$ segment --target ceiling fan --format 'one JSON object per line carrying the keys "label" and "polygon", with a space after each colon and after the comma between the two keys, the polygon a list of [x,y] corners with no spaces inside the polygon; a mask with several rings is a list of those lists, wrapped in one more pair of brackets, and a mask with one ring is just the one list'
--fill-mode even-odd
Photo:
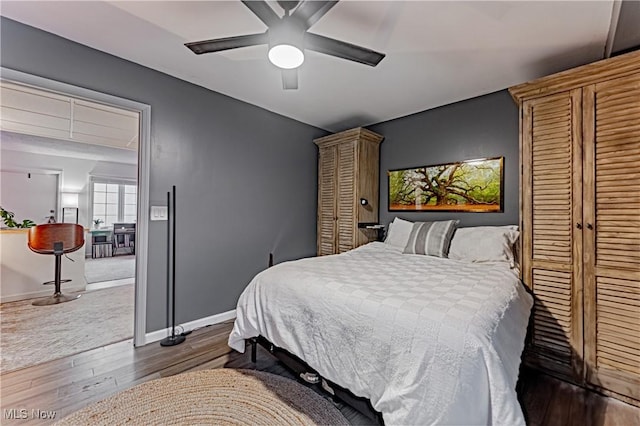
{"label": "ceiling fan", "polygon": [[187,43],[184,45],[197,54],[201,54],[257,45],[269,44],[269,60],[275,65],[282,68],[283,89],[298,89],[298,77],[297,68],[304,62],[304,50],[310,50],[375,67],[384,58],[385,54],[342,41],[326,37],[308,32],[309,28],[330,10],[339,1],[313,1],[309,0],[295,1],[276,1],[284,11],[282,19],[264,0],[242,0],[243,4],[253,12],[269,28],[263,33],[246,35]]}

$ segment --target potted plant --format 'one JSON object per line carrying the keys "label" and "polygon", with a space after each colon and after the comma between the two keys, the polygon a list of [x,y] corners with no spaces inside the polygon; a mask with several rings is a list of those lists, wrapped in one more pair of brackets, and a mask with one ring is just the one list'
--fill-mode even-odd
{"label": "potted plant", "polygon": [[0,216],[3,220],[4,224],[9,228],[28,228],[32,227],[36,225],[36,223],[29,219],[25,219],[21,222],[17,222],[14,218],[15,214],[4,209],[4,208],[0,207]]}
{"label": "potted plant", "polygon": [[93,220],[94,226],[94,228],[97,229],[101,226],[99,225],[103,223],[102,219],[95,219]]}

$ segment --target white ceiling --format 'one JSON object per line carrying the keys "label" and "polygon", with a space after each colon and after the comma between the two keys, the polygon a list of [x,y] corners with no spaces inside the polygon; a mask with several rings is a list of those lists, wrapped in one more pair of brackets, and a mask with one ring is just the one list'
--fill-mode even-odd
{"label": "white ceiling", "polygon": [[137,165],[137,151],[123,149],[106,146],[55,139],[32,135],[28,135],[0,130],[1,151],[16,151],[37,154],[81,159],[97,161],[131,164]]}
{"label": "white ceiling", "polygon": [[[279,70],[268,62],[266,45],[198,56],[183,46],[185,42],[261,32],[267,28],[242,3],[221,1],[108,2],[2,1],[1,7],[2,15],[281,114],[332,131],[376,123],[503,89],[525,81],[602,58],[611,20],[613,1],[494,1],[421,1],[341,1],[311,28],[312,32],[346,41],[386,53],[386,58],[375,68],[308,51],[305,62],[299,70],[299,90],[283,91]],[[270,1],[271,6],[280,13],[279,6]]]}
{"label": "white ceiling", "polygon": [[130,150],[137,154],[139,133],[139,113],[118,108],[33,87],[2,80],[0,84],[0,130],[64,140]]}

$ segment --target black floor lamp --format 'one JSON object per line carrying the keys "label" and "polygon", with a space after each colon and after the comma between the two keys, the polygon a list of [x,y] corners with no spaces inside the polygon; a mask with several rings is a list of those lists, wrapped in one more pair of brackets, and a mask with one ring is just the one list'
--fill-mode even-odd
{"label": "black floor lamp", "polygon": [[160,346],[175,346],[185,341],[186,337],[181,334],[176,335],[175,316],[175,275],[176,231],[176,188],[175,185],[172,187],[173,197],[171,192],[167,192],[167,209],[168,213],[167,224],[167,301],[168,305],[170,295],[171,310],[170,314],[171,324],[171,334],[160,341]]}

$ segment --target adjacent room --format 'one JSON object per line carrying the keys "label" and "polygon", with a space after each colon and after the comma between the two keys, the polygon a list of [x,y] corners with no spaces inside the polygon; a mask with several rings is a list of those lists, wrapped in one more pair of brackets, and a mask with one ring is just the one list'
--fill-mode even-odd
{"label": "adjacent room", "polygon": [[[135,237],[139,124],[138,113],[34,87],[1,80],[0,85],[2,100],[1,192],[0,199],[3,215],[1,312],[3,348],[0,360],[3,373],[133,338],[134,325]],[[35,225],[61,223],[80,226],[83,243],[60,259],[62,273],[61,296],[54,300],[54,257],[34,248],[36,234],[29,234],[28,222]],[[110,323],[109,329],[97,332],[96,323]],[[64,299],[75,303],[60,304]],[[72,328],[61,324],[75,324]]]}
{"label": "adjacent room", "polygon": [[393,425],[397,424],[578,425],[640,424],[640,2],[632,0],[570,1],[148,1],[2,1],[0,12],[0,131],[1,207],[0,392],[3,424],[122,424],[244,424]]}

